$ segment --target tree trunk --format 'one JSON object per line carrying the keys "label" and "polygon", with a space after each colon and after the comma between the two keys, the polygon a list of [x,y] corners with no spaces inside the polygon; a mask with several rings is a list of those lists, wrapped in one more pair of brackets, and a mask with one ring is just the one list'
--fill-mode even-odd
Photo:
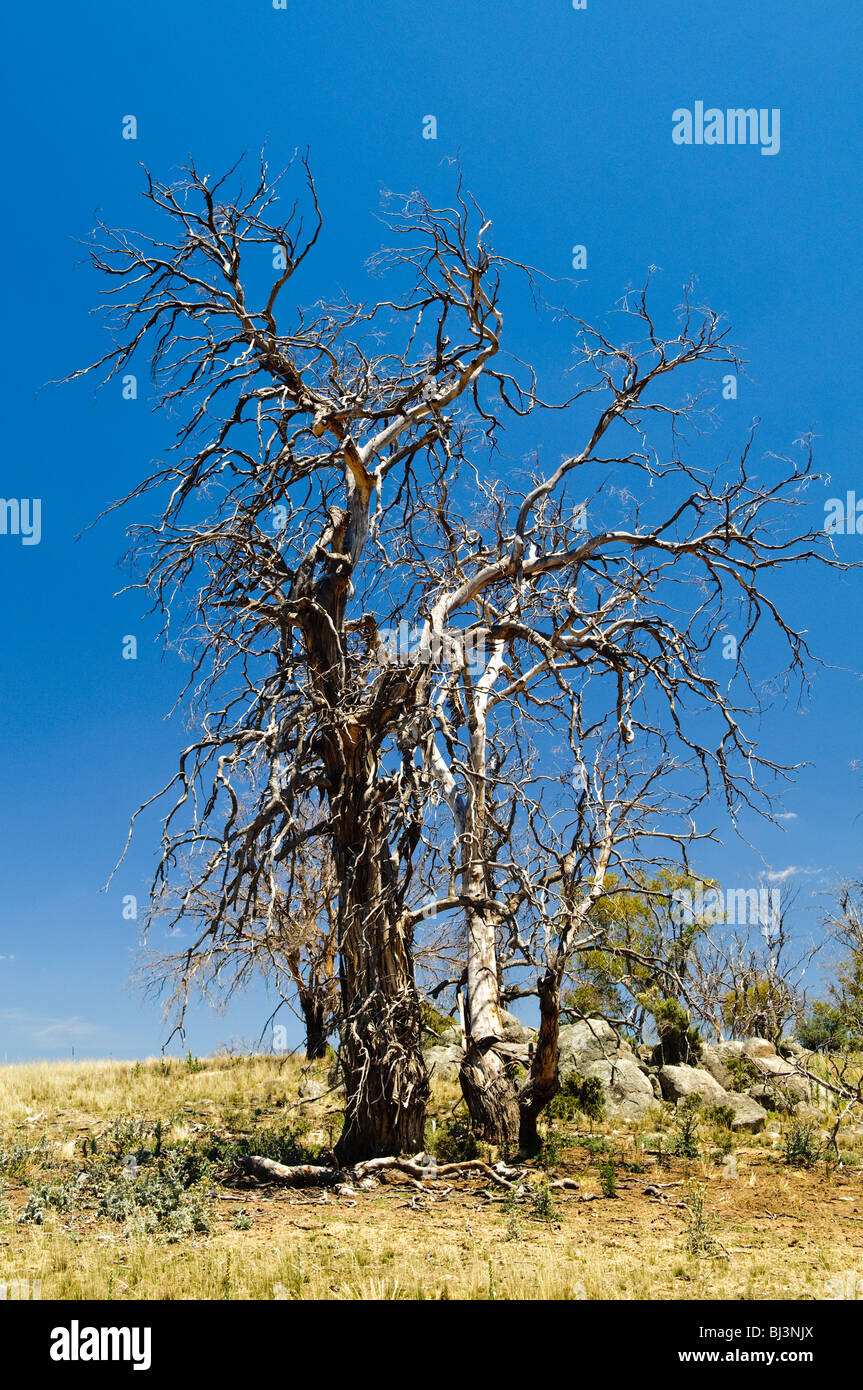
{"label": "tree trunk", "polygon": [[315,993],[303,999],[301,1005],[304,1017],[306,1038],[306,1057],[308,1061],[319,1060],[325,1057],[329,1033],[328,1009],[325,1001]]}
{"label": "tree trunk", "polygon": [[494,1038],[483,1041],[471,1041],[461,1065],[459,1076],[462,1092],[474,1127],[486,1141],[500,1145],[518,1145],[520,1124],[519,1105],[514,1079],[508,1067],[494,1050]]}
{"label": "tree trunk", "polygon": [[[486,1141],[501,1145],[517,1144],[519,1132],[519,1106],[516,1085],[511,1066],[495,1050],[502,1037],[502,1022],[499,997],[494,925],[479,913],[468,912],[467,1049],[460,1070],[461,1089],[474,1127]],[[482,892],[482,883],[477,874],[477,882],[469,884],[469,891]]]}
{"label": "tree trunk", "polygon": [[[419,837],[420,825],[402,829],[398,851],[391,847],[390,834],[398,820],[396,790],[381,773],[381,747],[416,699],[416,674],[410,670],[387,671],[376,684],[373,700],[364,682],[359,688],[350,679],[345,632],[346,606],[353,567],[359,558],[367,534],[374,479],[366,473],[355,447],[338,422],[327,427],[344,443],[347,510],[330,508],[330,525],[296,571],[290,595],[304,607],[303,629],[316,695],[327,714],[320,739],[332,825],[332,842],[339,893],[337,924],[340,994],[340,1057],[345,1087],[345,1121],[334,1153],[340,1165],[422,1149],[429,1083],[421,1051],[421,1010],[413,972],[412,931],[404,925],[397,880],[401,853],[410,853]],[[329,556],[321,578],[310,593],[312,572],[321,552]]]}
{"label": "tree trunk", "polygon": [[542,1144],[537,1129],[538,1116],[560,1088],[558,1060],[559,1042],[559,981],[554,970],[549,970],[538,982],[540,1005],[540,1026],[530,1076],[519,1094],[520,1122],[519,1142],[523,1152],[536,1153]]}
{"label": "tree trunk", "polygon": [[401,912],[387,832],[385,804],[375,797],[377,767],[372,742],[360,733],[347,755],[343,786],[353,789],[353,798],[340,797],[334,826],[340,891],[341,1056],[346,1095],[344,1128],[334,1152],[340,1165],[349,1165],[366,1158],[417,1152],[424,1147],[425,1109],[430,1086],[421,1050],[422,1016],[413,970],[413,935]]}

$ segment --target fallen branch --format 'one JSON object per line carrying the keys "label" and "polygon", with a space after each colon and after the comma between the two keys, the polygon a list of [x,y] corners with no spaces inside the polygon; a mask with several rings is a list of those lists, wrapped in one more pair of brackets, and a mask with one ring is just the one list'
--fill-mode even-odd
{"label": "fallen branch", "polygon": [[288,1166],[260,1156],[246,1156],[238,1160],[245,1172],[264,1181],[276,1182],[285,1186],[301,1187],[339,1183],[351,1185],[385,1170],[402,1172],[421,1184],[426,1181],[473,1172],[481,1173],[485,1178],[508,1190],[512,1190],[514,1184],[510,1179],[519,1177],[519,1170],[507,1169],[501,1163],[494,1169],[480,1159],[437,1165],[421,1154],[413,1158],[381,1157],[364,1161],[350,1168],[342,1169],[312,1164]]}

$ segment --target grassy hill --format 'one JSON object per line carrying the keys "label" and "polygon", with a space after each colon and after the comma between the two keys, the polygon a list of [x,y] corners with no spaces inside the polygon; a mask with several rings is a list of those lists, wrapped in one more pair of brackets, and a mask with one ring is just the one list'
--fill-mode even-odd
{"label": "grassy hill", "polygon": [[[525,1164],[515,1192],[505,1192],[476,1174],[418,1184],[400,1173],[353,1193],[265,1186],[243,1175],[235,1160],[252,1152],[290,1163],[327,1154],[339,1126],[338,1095],[326,1092],[328,1064],[255,1056],[136,1062],[40,1063],[0,1068],[0,1282],[40,1281],[43,1299],[587,1298],[592,1299],[828,1298],[851,1285],[863,1294],[863,1131],[851,1125],[842,1142],[842,1168],[818,1155],[818,1124],[809,1134],[809,1153],[794,1153],[795,1121],[778,1116],[757,1137],[730,1135],[720,1116],[696,1113],[694,1133],[683,1139],[680,1119],[664,1106],[640,1125],[589,1125],[580,1115],[553,1120],[541,1159]],[[434,1082],[427,1141],[441,1159],[475,1151],[461,1129],[458,1087]]]}

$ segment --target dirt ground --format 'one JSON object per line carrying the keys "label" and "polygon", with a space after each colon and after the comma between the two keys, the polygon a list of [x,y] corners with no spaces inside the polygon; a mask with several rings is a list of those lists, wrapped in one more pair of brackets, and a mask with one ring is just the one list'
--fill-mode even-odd
{"label": "dirt ground", "polygon": [[[849,1129],[840,1166],[819,1155],[805,1168],[786,1162],[787,1116],[757,1136],[722,1136],[702,1117],[696,1157],[667,1156],[674,1140],[674,1118],[658,1113],[653,1126],[597,1127],[557,1121],[542,1161],[519,1164],[512,1190],[505,1191],[480,1173],[416,1183],[401,1173],[387,1173],[367,1191],[297,1190],[257,1183],[219,1154],[303,1119],[303,1144],[326,1146],[333,1122],[332,1098],[299,1104],[300,1066],[259,1057],[197,1067],[153,1062],[0,1069],[0,1285],[38,1290],[43,1298],[380,1299],[824,1299],[863,1298],[863,1141]],[[162,1155],[218,1155],[164,1216],[162,1187],[145,1185],[155,1168],[152,1133],[158,1120]],[[137,1177],[124,1172],[118,1121],[138,1123],[145,1137]],[[454,1087],[436,1087],[431,1113],[441,1124],[458,1103]],[[134,1185],[140,1208],[114,1210]],[[94,1173],[103,1173],[103,1188],[87,1187]]]}

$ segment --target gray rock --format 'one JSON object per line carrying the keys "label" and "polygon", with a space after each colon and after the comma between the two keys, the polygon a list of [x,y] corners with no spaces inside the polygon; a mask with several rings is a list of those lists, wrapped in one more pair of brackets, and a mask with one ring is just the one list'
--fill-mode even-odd
{"label": "gray rock", "polygon": [[310,1079],[301,1080],[298,1090],[299,1097],[305,1099],[318,1099],[322,1097],[327,1093],[328,1088],[327,1083]]}
{"label": "gray rock", "polygon": [[657,1100],[651,1083],[632,1058],[623,1057],[611,1061],[597,1060],[587,1065],[582,1075],[598,1078],[602,1081],[607,1115],[612,1119],[635,1119],[656,1106]]}
{"label": "gray rock", "polygon": [[789,1108],[811,1099],[811,1088],[808,1080],[797,1073],[793,1064],[773,1054],[751,1058],[763,1078],[756,1082],[749,1088],[749,1094],[764,1104],[762,1095],[771,1098],[776,1097],[777,1105],[771,1108]]}
{"label": "gray rock", "polygon": [[777,1057],[776,1049],[772,1043],[767,1040],[759,1038],[746,1038],[742,1045],[745,1055],[756,1061]]}
{"label": "gray rock", "polygon": [[537,1029],[525,1025],[512,1014],[505,1011],[501,1011],[503,1026],[502,1037],[505,1042],[519,1044],[535,1041],[537,1034]]}
{"label": "gray rock", "polygon": [[666,1100],[676,1103],[686,1100],[692,1095],[699,1096],[703,1102],[709,1105],[727,1104],[728,1094],[708,1071],[684,1065],[666,1065],[659,1071],[659,1080],[663,1095]]}
{"label": "gray rock", "polygon": [[756,1134],[762,1131],[767,1120],[767,1112],[750,1096],[733,1093],[726,1093],[725,1099],[722,1103],[734,1110],[734,1117],[731,1127],[734,1132],[746,1132]]}
{"label": "gray rock", "polygon": [[588,1067],[595,1062],[615,1060],[621,1058],[636,1062],[629,1044],[620,1039],[611,1025],[601,1019],[585,1019],[572,1024],[565,1025],[559,1029],[559,1066],[561,1077],[575,1071],[585,1075]]}
{"label": "gray rock", "polygon": [[714,1045],[705,1043],[702,1047],[702,1052],[699,1061],[699,1068],[706,1071],[727,1091],[731,1085],[733,1080],[732,1075],[724,1061],[719,1049]]}
{"label": "gray rock", "polygon": [[423,1055],[426,1066],[430,1074],[439,1079],[447,1081],[457,1081],[463,1054],[462,1046],[433,1046],[423,1049]]}

